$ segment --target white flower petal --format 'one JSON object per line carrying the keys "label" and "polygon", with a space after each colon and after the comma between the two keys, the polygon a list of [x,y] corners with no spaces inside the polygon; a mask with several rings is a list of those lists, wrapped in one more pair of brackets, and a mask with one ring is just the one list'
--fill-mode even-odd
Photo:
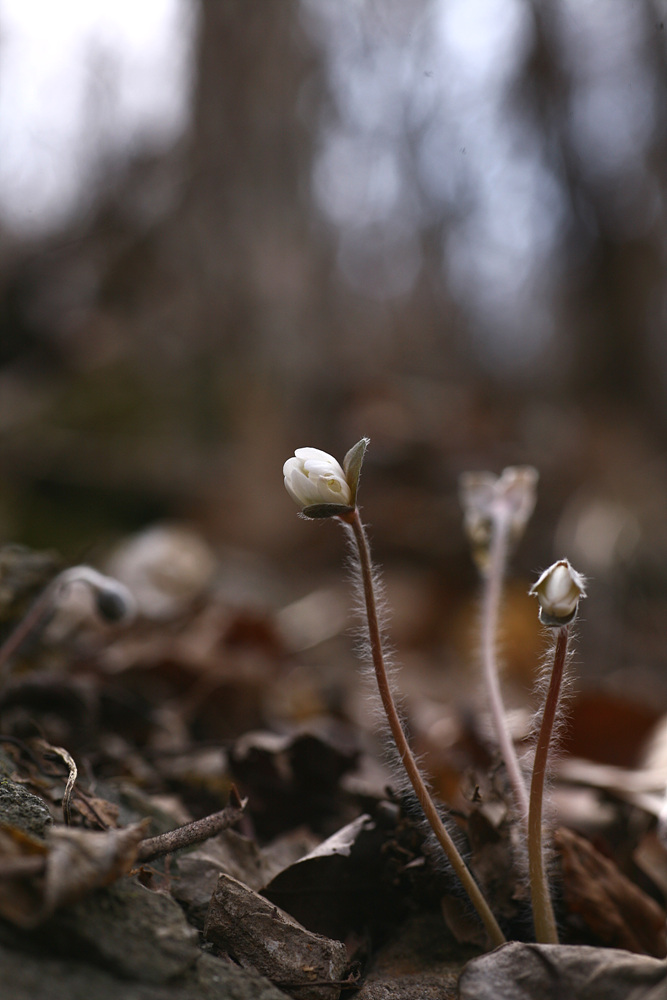
{"label": "white flower petal", "polygon": [[315,481],[317,485],[321,502],[348,503],[350,498],[350,493],[349,489],[345,483],[341,483],[337,478],[318,477]]}
{"label": "white flower petal", "polygon": [[308,447],[295,449],[295,457],[302,462],[302,463],[310,459],[322,461],[328,464],[338,464],[336,459],[328,453],[322,450]]}
{"label": "white flower petal", "polygon": [[345,474],[342,468],[334,458],[327,462],[320,459],[312,458],[304,460],[303,467],[307,474],[312,475],[323,475],[327,476],[334,475],[340,480],[345,481]]}
{"label": "white flower petal", "polygon": [[311,498],[312,492],[312,483],[299,468],[291,468],[289,474],[285,478],[285,485],[288,492],[299,506],[306,506],[313,502]]}
{"label": "white flower petal", "polygon": [[301,469],[302,465],[297,458],[291,457],[284,463],[283,468],[283,474],[286,478],[292,469]]}

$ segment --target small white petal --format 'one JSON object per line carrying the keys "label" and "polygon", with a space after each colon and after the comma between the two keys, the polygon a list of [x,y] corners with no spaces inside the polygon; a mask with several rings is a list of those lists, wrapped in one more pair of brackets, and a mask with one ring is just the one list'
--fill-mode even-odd
{"label": "small white petal", "polygon": [[335,459],[326,462],[319,458],[308,458],[303,463],[304,470],[310,475],[334,475],[341,480],[345,480],[345,475],[343,469]]}
{"label": "small white petal", "polygon": [[309,498],[312,492],[312,483],[299,468],[292,467],[285,479],[285,485],[288,492],[299,506],[306,506],[313,501]]}
{"label": "small white petal", "polygon": [[292,472],[295,470],[301,470],[301,464],[296,458],[292,457],[285,462],[283,466],[283,475],[286,480],[291,477]]}
{"label": "small white petal", "polygon": [[295,449],[295,455],[302,463],[310,459],[322,461],[328,464],[338,464],[336,459],[328,453],[322,450],[308,447]]}
{"label": "small white petal", "polygon": [[345,483],[341,483],[337,478],[320,476],[313,481],[317,486],[321,502],[348,503],[350,494]]}

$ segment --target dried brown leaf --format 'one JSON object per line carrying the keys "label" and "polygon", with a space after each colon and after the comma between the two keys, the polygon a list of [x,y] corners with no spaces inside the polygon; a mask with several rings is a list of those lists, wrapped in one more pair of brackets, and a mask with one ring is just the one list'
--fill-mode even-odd
{"label": "dried brown leaf", "polygon": [[47,844],[50,848],[47,862],[44,901],[44,914],[49,915],[60,906],[80,898],[90,891],[113,882],[131,869],[140,844],[144,839],[149,819],[125,828],[97,832],[54,826],[47,834]]}
{"label": "dried brown leaf", "polygon": [[43,887],[40,875],[45,869],[46,858],[48,851],[43,841],[15,827],[4,824],[0,828],[0,915],[15,924],[25,927],[32,914],[38,910],[41,905]]}
{"label": "dried brown leaf", "polygon": [[119,814],[119,806],[107,800],[85,792],[77,787],[77,796],[72,803],[72,809],[81,816],[87,826],[104,829],[112,828],[117,826]]}
{"label": "dried brown leaf", "polygon": [[662,958],[667,954],[666,913],[658,904],[620,872],[614,862],[602,855],[589,841],[568,829],[560,828],[554,835],[555,844],[562,860],[565,903],[570,912],[579,914],[599,940],[608,945]]}
{"label": "dried brown leaf", "polygon": [[0,915],[17,925],[26,928],[38,926],[62,906],[80,899],[92,890],[111,883],[130,870],[145,834],[147,821],[123,829],[100,832],[64,827],[55,827],[48,831],[46,844],[13,828],[0,828]]}

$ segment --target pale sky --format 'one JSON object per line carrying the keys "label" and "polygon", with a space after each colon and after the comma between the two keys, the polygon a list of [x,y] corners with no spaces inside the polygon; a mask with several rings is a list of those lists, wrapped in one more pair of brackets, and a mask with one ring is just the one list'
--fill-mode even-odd
{"label": "pale sky", "polygon": [[38,233],[57,225],[75,207],[93,179],[98,162],[118,157],[145,144],[162,146],[174,140],[185,127],[188,111],[191,45],[194,23],[194,4],[189,0],[0,0],[0,219],[18,231]]}
{"label": "pale sky", "polygon": [[[315,202],[337,231],[339,272],[363,294],[389,299],[410,293],[422,265],[420,235],[424,209],[445,219],[443,257],[448,287],[475,317],[490,366],[529,362],[553,333],[553,294],[565,207],[563,188],[540,136],[516,108],[512,92],[535,29],[522,0],[434,0],[420,4],[341,0],[302,0],[303,23],[324,54],[338,115],[324,115],[317,135],[312,190]],[[137,149],[167,147],[187,127],[196,0],[0,0],[0,223],[27,234],[45,232],[66,220],[76,206],[86,206],[95,177]],[[641,10],[636,4],[616,4],[611,18],[608,0],[561,0],[556,27],[572,80],[567,121],[573,147],[581,151],[582,169],[601,178],[611,192],[637,191],[645,181],[644,154],[654,129],[657,97],[643,59]],[[642,228],[655,220],[619,200],[619,224]],[[244,0],[249,4],[283,0]]]}

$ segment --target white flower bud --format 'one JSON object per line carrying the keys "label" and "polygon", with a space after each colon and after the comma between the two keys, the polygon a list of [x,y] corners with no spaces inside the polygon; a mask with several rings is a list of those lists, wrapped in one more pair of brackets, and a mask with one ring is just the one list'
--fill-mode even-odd
{"label": "white flower bud", "polygon": [[584,577],[572,568],[566,558],[555,563],[542,574],[529,593],[537,597],[540,604],[540,619],[543,624],[557,626],[568,624],[575,617],[580,599],[586,597]]}
{"label": "white flower bud", "polygon": [[537,470],[529,466],[507,467],[499,477],[489,472],[468,472],[461,474],[459,482],[459,495],[464,514],[464,525],[473,548],[473,555],[480,568],[484,571],[488,561],[488,552],[494,530],[502,519],[508,526],[511,542],[515,544],[519,541],[532,514],[535,505],[538,476]]}
{"label": "white flower bud", "polygon": [[332,504],[347,506],[352,504],[352,491],[343,469],[336,459],[326,452],[313,448],[300,448],[295,451],[295,456],[287,460],[283,467],[284,481],[286,490],[299,507],[303,508],[321,504]]}
{"label": "white flower bud", "polygon": [[96,610],[100,618],[110,623],[130,621],[136,614],[136,602],[132,593],[126,586],[114,578],[105,575],[87,565],[78,565],[70,568],[62,572],[53,582],[57,587],[57,592],[64,593],[74,584],[80,583],[89,588],[94,596]]}

